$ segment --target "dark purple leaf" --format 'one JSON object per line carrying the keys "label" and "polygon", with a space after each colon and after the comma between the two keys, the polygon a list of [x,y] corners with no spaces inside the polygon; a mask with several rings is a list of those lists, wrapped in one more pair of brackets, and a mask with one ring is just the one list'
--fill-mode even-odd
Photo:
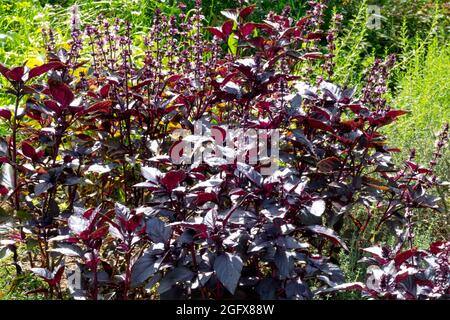
{"label": "dark purple leaf", "polygon": [[156,243],[166,243],[169,239],[171,235],[171,228],[164,223],[164,222],[157,218],[151,218],[147,223],[146,229],[149,236],[152,241]]}
{"label": "dark purple leaf", "polygon": [[253,167],[247,164],[238,162],[237,165],[237,171],[243,174],[252,182],[258,186],[261,186],[263,182],[263,178],[260,173],[256,171]]}
{"label": "dark purple leaf", "polygon": [[353,291],[357,290],[358,291],[362,291],[366,290],[366,287],[364,283],[358,282],[353,282],[351,283],[340,284],[330,288],[318,290],[316,293],[317,294],[329,293],[336,292],[342,292]]}
{"label": "dark purple leaf", "polygon": [[10,120],[12,115],[11,111],[8,109],[1,108],[0,111],[0,117],[1,117],[7,120]]}
{"label": "dark purple leaf", "polygon": [[214,269],[219,280],[230,293],[234,294],[240,278],[243,265],[242,259],[238,256],[227,252],[216,257],[214,264]]}
{"label": "dark purple leaf", "polygon": [[147,251],[135,262],[132,268],[131,277],[131,283],[133,287],[135,287],[141,284],[147,280],[151,276],[157,272],[159,268],[162,261],[153,254],[151,252]]}
{"label": "dark purple leaf", "polygon": [[191,229],[197,231],[198,234],[197,234],[199,238],[206,239],[208,236],[208,229],[207,225],[203,223],[183,222],[175,222],[168,225],[171,226],[179,226],[183,228],[186,228]]}
{"label": "dark purple leaf", "polygon": [[317,167],[321,172],[332,172],[340,168],[341,164],[341,162],[338,158],[334,157],[329,157],[318,162]]}
{"label": "dark purple leaf", "polygon": [[194,276],[195,275],[192,271],[185,267],[180,266],[168,272],[164,277],[160,283],[159,287],[158,288],[158,294],[162,294],[171,289],[173,285],[174,285],[178,282],[186,281],[190,281]]}
{"label": "dark purple leaf", "polygon": [[294,267],[294,262],[289,255],[289,253],[284,249],[278,248],[274,256],[274,261],[277,268],[279,274],[282,279],[288,278],[290,274]]}
{"label": "dark purple leaf", "polygon": [[348,247],[333,230],[320,225],[310,225],[312,226],[308,226],[302,227],[302,229],[307,230],[325,237],[329,239],[334,243],[339,245],[347,251],[348,251]]}
{"label": "dark purple leaf", "polygon": [[312,204],[309,210],[311,214],[318,217],[322,216],[322,215],[325,211],[326,204],[325,201],[321,200],[315,200]]}
{"label": "dark purple leaf", "polygon": [[149,182],[155,185],[156,185],[159,183],[159,179],[164,175],[157,169],[152,167],[141,167],[141,173],[144,178]]}
{"label": "dark purple leaf", "polygon": [[1,185],[0,186],[0,195],[3,196],[7,195],[9,192],[9,190],[5,187]]}

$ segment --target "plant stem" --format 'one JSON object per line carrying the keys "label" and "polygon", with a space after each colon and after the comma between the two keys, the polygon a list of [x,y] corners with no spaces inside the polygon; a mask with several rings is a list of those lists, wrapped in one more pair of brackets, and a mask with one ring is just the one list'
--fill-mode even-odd
{"label": "plant stem", "polygon": [[17,131],[18,125],[17,116],[19,105],[21,98],[21,84],[17,91],[16,96],[14,116],[12,127],[12,159],[14,173],[13,178],[14,201],[14,207],[16,211],[20,210],[19,194],[18,185],[18,176],[17,153]]}

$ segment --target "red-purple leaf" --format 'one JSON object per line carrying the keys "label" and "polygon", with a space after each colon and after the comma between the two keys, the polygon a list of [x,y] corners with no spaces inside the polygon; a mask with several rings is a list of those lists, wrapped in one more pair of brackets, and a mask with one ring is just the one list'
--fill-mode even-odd
{"label": "red-purple leaf", "polygon": [[270,34],[274,33],[274,27],[266,23],[254,23],[255,28],[260,29],[258,30],[263,30]]}
{"label": "red-purple leaf", "polygon": [[318,129],[334,133],[334,129],[328,125],[319,120],[318,120],[311,118],[307,118],[306,121],[311,128]]}
{"label": "red-purple leaf", "polygon": [[368,110],[361,105],[359,104],[348,104],[350,105],[346,105],[345,107],[350,109],[350,110],[356,114],[360,114],[360,111],[366,109],[364,110]]}
{"label": "red-purple leaf", "polygon": [[6,72],[5,76],[11,81],[21,81],[22,78],[25,70],[24,67],[16,67]]}
{"label": "red-purple leaf", "polygon": [[412,171],[416,171],[419,167],[416,163],[409,161],[405,161],[406,164]]}
{"label": "red-purple leaf", "polygon": [[106,98],[108,96],[110,89],[111,85],[109,84],[107,84],[105,85],[101,88],[99,92],[102,98]]}
{"label": "red-purple leaf", "polygon": [[227,21],[223,23],[222,28],[222,32],[225,37],[229,36],[232,31],[234,25],[234,21],[230,20],[227,20]]}
{"label": "red-purple leaf", "polygon": [[244,19],[249,15],[255,10],[256,6],[254,4],[249,6],[248,6],[239,11],[239,16]]}
{"label": "red-purple leaf", "polygon": [[255,24],[253,23],[247,23],[242,26],[241,26],[240,30],[241,34],[244,38],[251,34],[255,28]]}
{"label": "red-purple leaf", "polygon": [[307,39],[311,40],[320,39],[324,37],[325,35],[324,33],[316,32],[312,32],[307,35]]}
{"label": "red-purple leaf", "polygon": [[3,76],[7,77],[6,75],[9,70],[9,69],[4,66],[5,65],[0,64],[0,72]]}
{"label": "red-purple leaf", "polygon": [[61,104],[62,107],[68,107],[70,104],[74,99],[74,95],[71,90],[66,84],[59,82],[53,81],[49,81],[49,86],[50,92],[52,96],[57,102]]}
{"label": "red-purple leaf", "polygon": [[177,187],[186,177],[186,173],[182,170],[176,170],[178,171],[173,171],[167,172],[161,180],[161,184],[169,191],[171,191]]}
{"label": "red-purple leaf", "polygon": [[61,281],[63,273],[64,273],[65,267],[64,265],[63,265],[58,268],[58,269],[55,273],[53,280],[55,281],[55,284],[57,284]]}
{"label": "red-purple leaf", "polygon": [[255,47],[260,49],[264,49],[265,41],[265,39],[264,38],[259,36],[260,37],[256,37],[249,40],[250,44],[251,44]]}
{"label": "red-purple leaf", "polygon": [[133,87],[131,88],[135,90],[139,89],[144,86],[151,84],[154,81],[151,79],[147,79],[137,84],[137,85]]}
{"label": "red-purple leaf", "polygon": [[172,75],[166,79],[165,83],[171,86],[177,82],[178,80],[182,78],[182,75],[180,75],[174,74],[176,75]]}
{"label": "red-purple leaf", "polygon": [[409,113],[407,111],[399,110],[392,110],[387,112],[384,116],[376,117],[370,117],[368,120],[371,125],[382,126],[392,123],[398,117],[407,113]]}
{"label": "red-purple leaf", "polygon": [[184,153],[185,142],[181,140],[174,142],[174,144],[170,147],[169,152],[169,154],[173,160],[174,161],[181,161],[182,158]]}
{"label": "red-purple leaf", "polygon": [[87,210],[83,213],[83,218],[88,219],[92,218],[91,217],[95,212],[96,211],[95,208],[91,208]]}
{"label": "red-purple leaf", "polygon": [[335,286],[334,289],[338,291],[350,291],[357,290],[361,291],[366,289],[364,283],[358,282],[354,282],[352,283],[347,283]]}
{"label": "red-purple leaf", "polygon": [[398,267],[407,260],[412,257],[416,254],[417,250],[418,249],[415,248],[408,250],[396,255],[396,256],[394,259],[396,267]]}
{"label": "red-purple leaf", "polygon": [[215,193],[211,192],[200,192],[197,194],[197,198],[195,200],[195,205],[200,206],[201,206],[207,202],[209,201],[216,202],[217,200],[217,196]]}
{"label": "red-purple leaf", "polygon": [[45,268],[31,268],[31,271],[35,274],[47,281],[51,280],[55,277],[54,276],[52,273],[52,272]]}
{"label": "red-purple leaf", "polygon": [[304,17],[300,19],[296,24],[297,27],[302,28],[303,28],[308,21],[309,21],[309,17]]}
{"label": "red-purple leaf", "polygon": [[433,281],[426,279],[424,279],[416,278],[415,281],[416,284],[422,286],[424,286],[432,288],[434,287],[434,285]]}
{"label": "red-purple leaf", "polygon": [[53,61],[34,68],[29,71],[29,75],[28,78],[31,79],[35,77],[39,76],[49,71],[54,69],[58,69],[64,66],[65,65],[60,62],[56,61]]}
{"label": "red-purple leaf", "polygon": [[0,117],[1,117],[7,120],[10,120],[12,114],[10,110],[9,109],[5,109],[4,108],[0,109]]}
{"label": "red-purple leaf", "polygon": [[26,141],[22,142],[22,153],[27,157],[33,160],[37,159],[36,158],[36,153],[35,149],[27,142]]}
{"label": "red-purple leaf", "polygon": [[225,37],[222,31],[216,27],[208,27],[207,30],[215,36],[216,36],[221,39],[225,39]]}
{"label": "red-purple leaf", "polygon": [[82,114],[87,114],[99,112],[102,113],[106,113],[110,111],[110,107],[112,106],[112,101],[110,100],[104,100],[106,101],[101,101],[94,104],[90,107],[83,111]]}
{"label": "red-purple leaf", "polygon": [[360,118],[359,118],[355,120],[350,120],[341,122],[341,124],[347,127],[349,127],[353,130],[358,129],[362,129],[364,125],[364,121]]}
{"label": "red-purple leaf", "polygon": [[431,170],[426,168],[420,167],[417,171],[421,174],[429,174],[433,172]]}
{"label": "red-purple leaf", "polygon": [[307,53],[302,56],[305,59],[315,60],[318,59],[323,59],[325,57],[324,54],[323,54],[319,52],[309,52],[311,53]]}
{"label": "red-purple leaf", "polygon": [[445,248],[447,243],[443,241],[438,241],[431,244],[430,247],[429,251],[435,255],[441,252],[446,249]]}
{"label": "red-purple leaf", "polygon": [[377,246],[372,246],[374,247],[364,248],[363,251],[370,253],[379,263],[383,264],[387,263],[387,261],[383,256],[383,251],[381,247]]}
{"label": "red-purple leaf", "polygon": [[417,273],[417,269],[409,267],[397,273],[394,280],[397,283],[403,282],[405,280],[411,275],[413,275]]}
{"label": "red-purple leaf", "polygon": [[45,100],[44,103],[45,106],[49,109],[54,112],[58,115],[60,115],[62,110],[57,104],[55,101],[51,100]]}
{"label": "red-purple leaf", "polygon": [[7,188],[1,185],[0,186],[0,195],[3,196],[7,195],[9,191],[8,190]]}
{"label": "red-purple leaf", "polygon": [[106,225],[104,226],[99,228],[92,233],[90,234],[90,238],[95,240],[98,239],[102,239],[108,232],[109,228],[110,227]]}
{"label": "red-purple leaf", "polygon": [[400,110],[391,110],[386,113],[386,117],[395,118],[405,114],[409,113],[408,111]]}
{"label": "red-purple leaf", "polygon": [[[225,129],[219,126],[212,126],[211,129],[211,134],[212,138],[216,141],[224,141],[226,140],[226,136],[227,134]],[[217,135],[220,134],[220,136]]]}
{"label": "red-purple leaf", "polygon": [[239,15],[236,10],[223,10],[225,11],[221,11],[221,14],[227,18],[232,20],[236,22],[239,16]]}

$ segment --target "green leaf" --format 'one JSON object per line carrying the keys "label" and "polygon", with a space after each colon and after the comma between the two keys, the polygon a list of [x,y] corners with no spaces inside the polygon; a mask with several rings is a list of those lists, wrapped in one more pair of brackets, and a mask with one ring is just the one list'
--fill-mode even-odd
{"label": "green leaf", "polygon": [[228,37],[227,45],[228,43],[229,53],[236,55],[238,46],[238,41],[237,37],[233,34],[229,34],[231,35]]}
{"label": "green leaf", "polygon": [[24,210],[20,210],[16,212],[16,218],[24,220],[28,220],[32,218],[33,217],[32,214]]}
{"label": "green leaf", "polygon": [[116,198],[118,202],[124,203],[126,202],[126,198],[125,191],[121,188],[117,188],[115,191],[115,200]]}

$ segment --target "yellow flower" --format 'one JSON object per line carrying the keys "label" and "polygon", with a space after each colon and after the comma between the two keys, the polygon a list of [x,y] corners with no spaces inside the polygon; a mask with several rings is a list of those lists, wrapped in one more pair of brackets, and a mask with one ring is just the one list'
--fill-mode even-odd
{"label": "yellow flower", "polygon": [[168,126],[168,130],[171,131],[175,130],[176,129],[182,128],[181,124],[179,122],[175,122],[171,121],[172,122],[169,122]]}
{"label": "yellow flower", "polygon": [[60,46],[63,48],[67,50],[68,51],[71,49],[71,45],[70,44],[66,42],[67,43],[64,43]]}
{"label": "yellow flower", "polygon": [[227,105],[226,102],[221,102],[223,103],[219,103],[215,106],[220,110],[221,109],[225,109]]}
{"label": "yellow flower", "polygon": [[73,76],[78,78],[80,77],[80,73],[84,73],[86,75],[88,71],[88,68],[86,67],[80,67],[75,70],[74,69]]}
{"label": "yellow flower", "polygon": [[27,60],[26,65],[30,69],[40,65],[44,64],[44,61],[39,57],[32,57]]}

